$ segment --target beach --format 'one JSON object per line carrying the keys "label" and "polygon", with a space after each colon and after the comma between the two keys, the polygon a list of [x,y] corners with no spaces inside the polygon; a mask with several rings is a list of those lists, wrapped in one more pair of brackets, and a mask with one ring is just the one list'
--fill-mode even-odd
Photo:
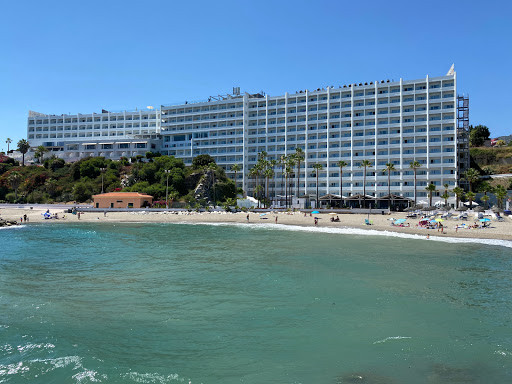
{"label": "beach", "polygon": [[[148,211],[120,212],[108,212],[105,216],[103,212],[88,212],[80,214],[80,219],[75,215],[67,213],[61,208],[49,209],[51,214],[58,213],[59,219],[44,220],[43,215],[47,210],[43,209],[13,208],[0,208],[0,218],[19,221],[26,214],[29,219],[29,224],[35,223],[58,224],[85,222],[131,223],[135,222],[162,223],[198,223],[267,224],[272,224],[308,227],[315,227],[315,217],[318,218],[318,228],[353,228],[357,229],[420,235],[432,237],[450,237],[454,238],[512,240],[512,222],[510,218],[506,218],[502,222],[492,219],[489,227],[473,229],[460,228],[456,231],[455,226],[464,224],[469,225],[480,224],[472,212],[469,212],[467,221],[448,219],[443,221],[443,233],[435,229],[428,229],[417,226],[419,219],[407,219],[407,213],[403,212],[394,212],[384,215],[380,214],[370,215],[369,220],[373,225],[364,224],[368,214],[339,214],[340,222],[331,222],[331,217],[337,216],[324,213],[310,215],[299,212],[289,213],[283,212],[262,214],[258,213],[198,212],[152,212]],[[405,219],[404,226],[392,226],[393,219]]]}

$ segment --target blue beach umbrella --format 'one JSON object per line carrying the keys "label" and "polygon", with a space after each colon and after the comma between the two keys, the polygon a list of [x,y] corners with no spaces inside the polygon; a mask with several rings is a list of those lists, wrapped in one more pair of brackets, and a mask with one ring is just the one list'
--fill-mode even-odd
{"label": "blue beach umbrella", "polygon": [[399,224],[402,223],[403,223],[407,220],[405,219],[398,219],[394,222]]}
{"label": "blue beach umbrella", "polygon": [[321,212],[317,211],[312,211],[312,214],[318,214]]}
{"label": "blue beach umbrella", "polygon": [[479,220],[481,221],[479,222],[487,222],[492,221],[488,218],[484,218]]}

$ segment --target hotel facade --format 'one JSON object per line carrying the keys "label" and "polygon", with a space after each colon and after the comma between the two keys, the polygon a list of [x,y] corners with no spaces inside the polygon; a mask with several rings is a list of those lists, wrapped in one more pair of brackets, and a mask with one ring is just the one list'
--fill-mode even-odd
{"label": "hotel facade", "polygon": [[[395,168],[391,175],[391,193],[410,198],[414,198],[414,173],[409,164],[416,160],[422,165],[417,171],[417,197],[421,198],[427,195],[424,187],[433,182],[441,192],[446,184],[451,188],[460,184],[460,175],[469,165],[468,140],[468,98],[457,95],[456,73],[451,69],[447,75],[414,80],[376,81],[307,90],[276,96],[261,94],[241,94],[237,88],[232,95],[212,97],[202,102],[160,106],[158,110],[131,112],[57,116],[31,113],[28,123],[28,140],[32,147],[44,145],[59,157],[72,161],[85,156],[103,156],[114,159],[152,151],[181,158],[189,166],[193,158],[201,154],[210,154],[232,179],[231,165],[238,164],[243,170],[237,173],[237,186],[242,187],[249,195],[253,195],[255,180],[248,177],[248,171],[258,162],[258,153],[265,151],[269,160],[280,160],[282,156],[293,154],[298,147],[303,150],[305,158],[301,164],[299,194],[309,196],[316,194],[316,174],[313,166],[319,163],[324,167],[319,173],[319,195],[340,193],[338,161],[343,160],[348,164],[343,169],[343,194],[348,196],[363,192],[363,160],[369,160],[372,165],[366,169],[366,195],[381,197],[388,194],[388,176],[383,171],[390,162]],[[284,194],[284,179],[281,165],[277,165],[271,187],[278,194]],[[295,194],[296,174],[289,181]]]}

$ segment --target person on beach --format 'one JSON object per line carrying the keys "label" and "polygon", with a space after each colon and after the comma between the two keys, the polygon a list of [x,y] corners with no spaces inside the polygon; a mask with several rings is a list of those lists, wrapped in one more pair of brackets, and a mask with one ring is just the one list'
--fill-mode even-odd
{"label": "person on beach", "polygon": [[80,217],[81,213],[79,212],[78,211],[77,216],[78,220],[80,220]]}
{"label": "person on beach", "polygon": [[277,225],[278,220],[278,216],[275,216],[275,222]]}
{"label": "person on beach", "polygon": [[430,239],[430,234],[427,234],[427,235],[426,239]]}
{"label": "person on beach", "polygon": [[249,214],[247,214],[246,219],[248,223],[249,221]]}
{"label": "person on beach", "polygon": [[28,217],[25,213],[23,217],[25,222],[29,221],[28,220]]}
{"label": "person on beach", "polygon": [[314,224],[316,228],[318,225],[318,219],[316,216],[314,219]]}

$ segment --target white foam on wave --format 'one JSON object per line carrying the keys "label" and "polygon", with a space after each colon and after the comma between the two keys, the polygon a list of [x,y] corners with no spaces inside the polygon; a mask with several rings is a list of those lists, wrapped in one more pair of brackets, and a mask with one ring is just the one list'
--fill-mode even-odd
{"label": "white foam on wave", "polygon": [[434,241],[457,244],[464,244],[471,243],[505,247],[512,248],[512,241],[495,239],[461,238],[432,236],[427,240],[425,235],[412,234],[388,231],[382,231],[370,229],[364,229],[345,227],[310,227],[265,223],[258,224],[248,223],[225,223],[197,222],[193,223],[189,222],[180,222],[176,224],[199,225],[224,226],[231,226],[246,227],[270,230],[283,230],[303,232],[308,232],[334,234],[350,235],[373,236],[380,236],[427,241]]}
{"label": "white foam on wave", "polygon": [[[185,379],[176,374],[163,375],[156,373],[146,373],[130,372],[125,374],[121,374],[121,379],[129,379],[135,382],[142,383],[158,383],[162,384],[169,383],[173,381],[186,382]],[[191,383],[190,381],[187,382]]]}
{"label": "white foam on wave", "polygon": [[22,229],[28,227],[25,225],[14,225],[10,226],[4,226],[0,227],[0,230],[9,230]]}
{"label": "white foam on wave", "polygon": [[385,343],[386,341],[393,340],[410,339],[413,337],[399,336],[395,336],[391,337],[388,337],[382,340],[376,341],[372,344],[376,344]]}

